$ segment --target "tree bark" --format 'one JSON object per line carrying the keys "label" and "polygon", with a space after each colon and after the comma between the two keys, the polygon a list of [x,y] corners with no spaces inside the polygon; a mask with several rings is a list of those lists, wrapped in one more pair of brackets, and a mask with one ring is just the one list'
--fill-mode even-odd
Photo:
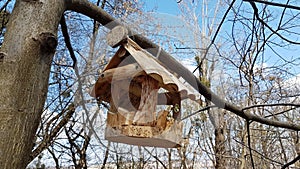
{"label": "tree bark", "polygon": [[224,127],[219,127],[215,129],[215,148],[216,160],[216,164],[215,168],[218,169],[226,169],[227,165],[227,162],[225,157],[224,157],[226,153],[225,140],[224,131]]}
{"label": "tree bark", "polygon": [[4,56],[0,63],[0,142],[0,167],[6,169],[21,169],[26,167],[29,162],[31,151],[34,145],[35,139],[35,135],[40,119],[46,97],[48,85],[48,81],[51,63],[57,43],[56,35],[59,22],[62,15],[65,9],[64,1],[58,0],[48,0],[32,1],[17,0],[9,21],[3,44],[0,51],[3,56]]}

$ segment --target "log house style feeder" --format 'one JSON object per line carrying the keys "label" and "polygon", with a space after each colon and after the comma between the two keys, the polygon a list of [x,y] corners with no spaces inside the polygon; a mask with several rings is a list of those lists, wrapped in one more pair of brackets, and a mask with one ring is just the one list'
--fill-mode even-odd
{"label": "log house style feeder", "polygon": [[134,42],[133,40],[128,37],[128,32],[126,28],[121,26],[116,26],[107,36],[107,43],[114,48],[120,46],[118,50],[104,69],[96,83],[93,90],[92,95],[100,101],[104,101],[110,104],[110,108],[107,114],[107,122],[105,133],[105,138],[110,141],[135,145],[142,146],[148,146],[168,148],[181,147],[182,132],[181,111],[181,100],[188,98],[194,100],[195,96],[191,86],[182,82],[166,68],[153,56]]}

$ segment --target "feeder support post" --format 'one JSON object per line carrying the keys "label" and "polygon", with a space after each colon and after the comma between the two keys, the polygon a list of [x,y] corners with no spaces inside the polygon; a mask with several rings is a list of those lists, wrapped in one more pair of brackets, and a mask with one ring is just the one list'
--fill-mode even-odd
{"label": "feeder support post", "polygon": [[126,27],[122,26],[119,26],[121,25],[115,27],[107,34],[106,39],[108,45],[114,48],[119,46],[123,42],[127,39],[128,35],[128,29]]}

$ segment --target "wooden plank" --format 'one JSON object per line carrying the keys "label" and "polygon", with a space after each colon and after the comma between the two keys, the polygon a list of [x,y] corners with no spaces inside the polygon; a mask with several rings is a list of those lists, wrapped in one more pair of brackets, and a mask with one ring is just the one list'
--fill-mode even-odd
{"label": "wooden plank", "polygon": [[113,81],[111,80],[118,81],[128,79],[133,79],[133,77],[142,75],[146,75],[145,73],[137,63],[132,63],[134,64],[129,64],[127,65],[114,68],[106,70],[102,73],[101,73],[99,78],[97,82],[98,83],[109,82]]}
{"label": "wooden plank", "polygon": [[106,127],[105,134],[105,139],[109,140],[110,141],[128,144],[142,146],[160,147],[165,148],[174,148],[181,147],[182,135],[182,128],[183,124],[184,123],[175,121],[171,124],[168,124],[165,130],[161,130],[157,127],[145,126],[122,126],[114,128],[109,126]]}
{"label": "wooden plank", "polygon": [[107,115],[106,125],[112,127],[118,127],[119,126],[117,114],[118,113],[114,113],[109,111]]}
{"label": "wooden plank", "polygon": [[[108,102],[109,103],[111,99],[111,84],[106,81],[101,82],[99,81],[95,86],[94,88],[93,97],[95,97],[102,101]],[[128,91],[129,93],[131,101],[132,104],[135,105],[134,102],[139,102],[138,98],[141,96],[141,85],[138,83],[134,81],[130,84],[129,91],[127,85],[119,85],[119,88],[123,90]],[[171,93],[173,92],[167,92],[165,93],[158,93],[157,105],[173,105],[174,102],[173,99],[178,96],[175,95]],[[123,83],[121,80],[120,82],[114,82],[122,84]],[[185,99],[183,98],[181,97],[181,99]],[[187,98],[186,95],[185,98]]]}
{"label": "wooden plank", "polygon": [[164,110],[162,111],[160,111],[157,116],[157,123],[156,125],[159,129],[164,130],[166,128],[167,124],[167,117],[169,114],[169,112]]}
{"label": "wooden plank", "polygon": [[120,25],[115,27],[107,34],[106,39],[108,45],[114,48],[120,45],[128,36],[128,32],[127,28],[126,28],[123,26]]}
{"label": "wooden plank", "polygon": [[138,125],[155,125],[156,117],[156,109],[158,94],[158,88],[159,90],[158,82],[154,79],[149,76],[143,76],[144,79],[142,83],[142,88],[140,104],[138,109],[135,115],[133,122],[134,123]]}
{"label": "wooden plank", "polygon": [[122,86],[122,83],[116,83],[111,86],[112,89],[110,105],[110,109],[107,118],[107,125],[111,126],[112,127],[116,127],[124,125],[132,125],[133,117],[134,119],[135,112],[139,104],[139,102],[132,103],[130,99],[130,96],[128,92],[119,87]]}
{"label": "wooden plank", "polygon": [[[100,100],[107,101],[105,102],[110,102],[109,96],[110,98],[111,89],[110,85],[114,83],[122,83],[123,80],[133,79],[134,76],[137,76],[145,74],[139,66],[135,63],[136,64],[131,64],[120,67],[115,68],[107,70],[100,74],[100,76],[97,81],[94,87],[92,92],[92,96],[97,97],[97,98],[100,97]],[[120,85],[120,86],[125,87],[124,85]],[[127,89],[124,90],[128,90],[129,86]]]}
{"label": "wooden plank", "polygon": [[123,45],[125,48],[132,56],[146,73],[155,79],[160,82],[160,86],[165,89],[171,92],[175,92],[180,91],[182,98],[187,98],[187,97],[193,100],[195,100],[196,96],[195,95],[196,91],[188,84],[183,84],[182,80],[179,80],[177,76],[173,74],[167,69],[155,58],[149,53],[146,51],[140,48],[132,39],[128,38],[127,43]]}
{"label": "wooden plank", "polygon": [[165,67],[160,64],[158,60],[153,57],[153,56],[142,49],[138,49],[140,48],[132,39],[128,38],[127,43],[123,45],[125,48],[132,56],[146,73],[158,81],[159,81],[162,87],[171,92],[176,92],[179,90],[178,87],[179,81],[175,75],[171,74]]}
{"label": "wooden plank", "polygon": [[128,38],[127,43],[123,45],[125,48],[132,56],[144,71],[153,78],[159,81],[161,87],[171,92],[176,92],[180,91],[182,97],[180,98],[187,98],[187,97],[193,100],[195,100],[195,92],[197,92],[192,89],[192,87],[187,84],[182,84],[184,83],[180,80],[173,74],[162,65],[161,65],[159,61],[146,51],[140,48],[132,39]]}
{"label": "wooden plank", "polygon": [[113,68],[118,67],[118,66],[126,57],[127,56],[128,56],[126,49],[122,46],[120,46],[120,47],[113,57],[111,59],[108,64],[107,64],[103,70],[103,71]]}

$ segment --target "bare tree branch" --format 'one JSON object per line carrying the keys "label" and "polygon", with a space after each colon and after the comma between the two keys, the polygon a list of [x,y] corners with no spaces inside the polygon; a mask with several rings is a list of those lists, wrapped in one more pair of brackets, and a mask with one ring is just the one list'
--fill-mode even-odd
{"label": "bare tree branch", "polygon": [[101,169],[105,169],[105,165],[106,165],[109,153],[110,146],[111,142],[109,140],[106,148],[105,154],[101,168]]}
{"label": "bare tree branch", "polygon": [[[260,152],[254,149],[251,150],[258,154],[263,158],[271,162],[275,163],[279,165],[284,165],[278,161],[274,160],[273,159],[268,157],[264,155]],[[249,148],[247,144],[246,146],[243,142],[236,140],[238,139],[233,138],[234,141],[248,148]]]}
{"label": "bare tree branch", "polygon": [[206,57],[208,53],[209,50],[214,43],[224,22],[225,22],[225,20],[229,12],[233,6],[236,0],[233,0],[230,5],[227,9],[219,25],[218,26],[218,27],[213,37],[213,38],[210,43],[208,47],[205,49],[205,53],[204,54],[202,59],[201,57],[201,61],[198,63],[200,63],[195,69],[193,72],[193,73],[198,69],[200,68],[202,63]]}
{"label": "bare tree branch", "polygon": [[262,0],[242,0],[248,2],[252,2],[263,3],[263,4],[275,6],[280,7],[293,9],[298,10],[300,10],[300,7],[292,5],[284,4],[273,2]]}
{"label": "bare tree branch", "polygon": [[250,122],[248,120],[246,121],[247,131],[248,145],[249,151],[251,162],[252,168],[255,169],[255,164],[254,163],[252,151],[251,144],[250,128]]}
{"label": "bare tree branch", "polygon": [[61,168],[59,166],[59,161],[55,154],[53,150],[52,150],[48,147],[47,149],[48,151],[52,157],[55,163],[55,168],[57,169]]}
{"label": "bare tree branch", "polygon": [[299,154],[296,158],[286,164],[282,166],[282,169],[284,169],[295,163],[299,160],[300,160],[300,156]]}
{"label": "bare tree branch", "polygon": [[300,42],[293,41],[288,39],[279,33],[278,34],[279,29],[275,30],[270,26],[262,19],[259,16],[258,8],[257,8],[255,3],[253,2],[255,1],[251,1],[247,0],[249,1],[245,0],[248,2],[249,2],[252,7],[257,20],[265,26],[272,32],[282,39],[283,40],[289,43],[293,44],[300,45]]}
{"label": "bare tree branch", "polygon": [[61,29],[65,42],[66,46],[68,49],[71,57],[73,61],[73,64],[72,66],[74,69],[77,61],[74,51],[72,47],[70,38],[68,33],[67,26],[64,16],[63,15],[60,21]]}
{"label": "bare tree branch", "polygon": [[245,107],[242,109],[243,111],[254,108],[263,107],[267,107],[282,106],[289,106],[300,107],[300,104],[288,103],[276,103],[274,104],[266,104],[254,105],[246,107]]}
{"label": "bare tree branch", "polygon": [[6,4],[2,4],[4,5],[0,8],[0,12],[2,12],[8,5],[11,1],[12,0],[8,0],[4,3]]}
{"label": "bare tree branch", "polygon": [[[68,122],[74,113],[75,112],[75,108],[73,104],[70,104],[68,108],[66,110],[65,109],[66,113],[60,122],[56,125],[54,129],[53,129],[49,135],[47,131],[46,134],[43,140],[39,145],[38,147],[33,150],[30,156],[30,161],[31,161],[36,157],[44,150],[48,148],[48,147],[59,132]],[[65,113],[65,112],[61,112],[64,113]]]}
{"label": "bare tree branch", "polygon": [[159,157],[158,158],[155,154],[154,156],[146,147],[144,149],[146,150],[148,154],[149,154],[154,158],[161,164],[164,169],[168,169],[167,168],[163,161],[160,160]]}
{"label": "bare tree branch", "polygon": [[182,1],[183,0],[179,0],[178,2],[177,0],[177,3],[181,3]]}
{"label": "bare tree branch", "polygon": [[199,110],[197,110],[197,111],[190,114],[182,118],[181,121],[189,118],[192,116],[193,116],[199,113],[200,112],[211,109],[211,108],[218,107],[214,105],[209,105],[211,106],[207,106]]}

